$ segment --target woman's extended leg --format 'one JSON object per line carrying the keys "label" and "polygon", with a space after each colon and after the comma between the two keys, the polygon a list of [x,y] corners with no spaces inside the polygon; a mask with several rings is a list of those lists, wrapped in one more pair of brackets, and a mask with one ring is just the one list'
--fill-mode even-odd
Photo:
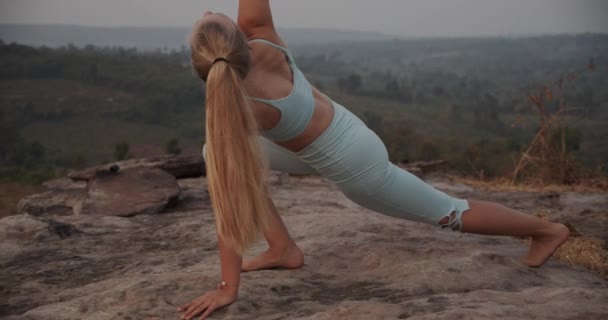
{"label": "woman's extended leg", "polygon": [[449,195],[433,187],[414,175],[390,162],[385,145],[375,133],[365,126],[353,125],[352,115],[342,112],[338,122],[328,132],[315,141],[315,145],[297,153],[301,159],[316,169],[328,179],[336,183],[347,197],[361,206],[380,213],[404,219],[423,222],[438,226],[447,227],[465,232],[496,235],[530,236],[533,240],[528,253],[522,261],[529,266],[541,266],[568,237],[568,230],[564,225],[548,222],[492,202],[460,199]]}
{"label": "woman's extended leg", "polygon": [[[530,248],[526,256],[522,258],[522,262],[527,265],[533,267],[541,266],[569,236],[569,231],[567,227],[562,224],[549,222],[538,218],[532,215],[526,214],[497,203],[486,201],[468,199],[470,209],[465,212],[462,216],[462,232],[491,235],[529,236],[532,237]],[[440,222],[446,222],[447,218]]]}
{"label": "woman's extended leg", "polygon": [[[535,267],[542,265],[569,236],[568,228],[562,224],[548,222],[534,216],[514,210],[500,204],[487,201],[458,199],[440,191],[403,169],[398,167],[391,163],[384,162],[388,164],[387,169],[376,172],[369,170],[358,179],[339,183],[346,196],[362,206],[377,212],[393,216],[452,228],[463,232],[490,235],[530,236],[532,240],[529,251],[526,256],[522,258],[522,262],[528,266]],[[382,163],[387,160],[383,155],[377,163]],[[384,153],[376,151],[376,155]],[[359,137],[361,142],[365,137]]]}
{"label": "woman's extended leg", "polygon": [[[374,180],[376,186],[374,192],[369,192],[369,188],[361,187],[372,182],[370,179],[365,182],[340,184],[347,197],[362,206],[380,213],[411,220],[420,221],[452,228],[461,232],[491,235],[528,236],[532,238],[530,248],[526,256],[521,259],[523,263],[531,267],[537,267],[543,264],[569,236],[568,228],[562,224],[549,222],[536,217],[493,202],[470,199],[461,199],[450,196],[432,187],[417,177],[390,163],[385,180]],[[432,216],[438,217],[430,219],[424,219]]]}
{"label": "woman's extended leg", "polygon": [[[274,268],[285,268],[292,269],[301,267],[303,264],[303,254],[300,248],[296,244],[291,237],[271,198],[268,197],[270,211],[269,214],[269,228],[264,232],[264,236],[270,247],[261,254],[251,259],[244,260],[242,266],[242,271],[250,271]],[[287,150],[275,144],[262,136],[259,136],[260,145],[264,153],[268,160],[270,169],[283,172],[301,174],[310,174],[319,175],[317,171],[296,157]],[[205,157],[205,144],[202,152]]]}

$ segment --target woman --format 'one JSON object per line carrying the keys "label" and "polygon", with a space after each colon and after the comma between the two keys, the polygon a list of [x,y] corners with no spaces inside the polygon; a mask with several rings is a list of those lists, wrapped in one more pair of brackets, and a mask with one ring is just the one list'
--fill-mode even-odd
{"label": "woman", "polygon": [[[570,235],[565,225],[545,221],[492,202],[454,198],[430,186],[415,176],[389,162],[384,143],[354,115],[310,85],[295,63],[293,57],[275,30],[268,0],[239,0],[238,24],[223,14],[207,12],[194,26],[190,41],[193,67],[206,84],[206,144],[203,148],[208,177],[208,186],[215,215],[222,272],[219,287],[178,308],[178,312],[183,311],[182,319],[191,319],[202,312],[201,320],[216,309],[232,303],[237,297],[241,272],[279,267],[293,269],[303,265],[303,254],[288,233],[264,185],[264,168],[293,173],[322,175],[338,185],[347,197],[362,206],[381,213],[470,233],[533,237],[529,251],[522,260],[527,266],[541,266]],[[270,248],[255,258],[243,262],[242,253],[261,232],[266,239]]]}

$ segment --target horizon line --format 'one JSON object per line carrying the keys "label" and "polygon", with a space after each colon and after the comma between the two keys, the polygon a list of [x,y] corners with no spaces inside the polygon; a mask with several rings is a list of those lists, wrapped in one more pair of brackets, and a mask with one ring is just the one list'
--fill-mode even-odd
{"label": "horizon line", "polygon": [[[351,32],[372,34],[376,34],[384,36],[388,38],[408,40],[415,39],[432,39],[485,38],[520,38],[554,36],[602,35],[608,35],[608,32],[595,31],[573,32],[537,33],[510,33],[470,34],[446,35],[400,35],[378,31],[371,31],[352,29],[328,27],[282,27],[278,26],[276,30],[319,30],[345,32]],[[25,27],[29,26],[36,27],[43,27],[45,26],[60,27],[92,28],[107,29],[131,28],[134,29],[178,29],[191,28],[191,26],[170,26],[138,25],[117,25],[113,26],[101,25],[89,25],[62,23],[22,23],[0,22],[0,26],[12,26]]]}

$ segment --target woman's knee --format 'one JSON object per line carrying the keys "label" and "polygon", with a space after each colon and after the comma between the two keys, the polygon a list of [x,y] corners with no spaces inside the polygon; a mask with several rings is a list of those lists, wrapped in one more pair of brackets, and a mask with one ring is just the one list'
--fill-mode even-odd
{"label": "woman's knee", "polygon": [[469,201],[465,199],[451,198],[453,205],[450,213],[441,218],[437,223],[442,228],[450,228],[455,231],[463,232],[463,222],[462,217],[465,211],[470,209]]}
{"label": "woman's knee", "polygon": [[447,228],[451,228],[454,231],[458,231],[462,232],[462,226],[463,228],[462,219],[462,213],[457,212],[459,211],[454,210],[448,215],[442,218],[438,223],[441,227],[441,229]]}

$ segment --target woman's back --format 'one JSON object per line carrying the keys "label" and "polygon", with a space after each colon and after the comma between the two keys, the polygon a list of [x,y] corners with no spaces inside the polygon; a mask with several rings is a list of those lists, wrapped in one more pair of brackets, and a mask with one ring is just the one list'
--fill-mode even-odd
{"label": "woman's back", "polygon": [[315,102],[311,85],[297,66],[294,58],[288,49],[263,39],[253,39],[248,43],[263,43],[284,53],[290,69],[291,77],[291,89],[289,93],[277,99],[268,99],[249,96],[250,99],[273,107],[280,111],[280,120],[275,126],[270,129],[263,131],[263,135],[269,139],[275,141],[286,141],[294,138],[303,132],[310,122],[315,108]]}
{"label": "woman's back", "polygon": [[311,85],[299,68],[290,50],[276,43],[282,43],[280,38],[273,41],[256,38],[249,40],[253,61],[252,70],[245,80],[245,84],[263,135],[278,144],[292,151],[299,151],[308,145],[328,127],[333,115],[331,103],[327,97]]}

